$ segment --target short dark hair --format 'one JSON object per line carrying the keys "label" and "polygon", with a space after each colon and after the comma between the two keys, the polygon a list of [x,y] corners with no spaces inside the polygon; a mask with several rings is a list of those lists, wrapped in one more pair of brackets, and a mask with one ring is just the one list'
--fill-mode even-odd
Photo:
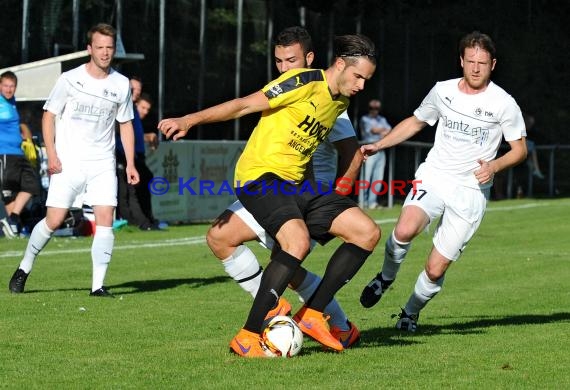
{"label": "short dark hair", "polygon": [[374,64],[376,64],[376,57],[375,46],[371,39],[361,34],[355,34],[349,35],[336,36],[334,40],[334,47],[335,59],[340,57],[344,59],[348,62],[356,62],[358,57],[366,57]]}
{"label": "short dark hair", "polygon": [[291,46],[297,43],[299,43],[303,51],[304,56],[313,50],[312,38],[306,29],[302,27],[298,26],[292,26],[284,29],[275,37],[274,42],[274,46]]}
{"label": "short dark hair", "polygon": [[116,43],[116,31],[114,27],[108,24],[104,23],[99,23],[91,28],[88,32],[87,35],[87,41],[88,45],[92,45],[92,40],[93,34],[98,33],[103,34],[101,35],[109,36],[113,38],[114,43]]}
{"label": "short dark hair", "polygon": [[7,79],[13,80],[17,86],[17,82],[18,80],[16,74],[12,71],[9,70],[4,72],[0,75],[0,80]]}
{"label": "short dark hair", "polygon": [[151,97],[148,93],[142,92],[138,100],[139,101],[143,100],[148,102],[149,104],[153,105],[153,102]]}
{"label": "short dark hair", "polygon": [[496,50],[495,45],[492,39],[486,34],[482,33],[478,31],[474,31],[464,36],[460,41],[459,46],[459,54],[461,58],[464,58],[465,50],[466,48],[470,48],[479,47],[486,51],[490,54],[492,60],[496,58]]}

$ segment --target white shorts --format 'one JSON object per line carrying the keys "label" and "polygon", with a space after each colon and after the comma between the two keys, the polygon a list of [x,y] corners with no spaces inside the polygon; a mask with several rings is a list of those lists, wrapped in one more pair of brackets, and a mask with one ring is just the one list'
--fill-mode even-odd
{"label": "white shorts", "polygon": [[433,242],[436,249],[446,258],[453,261],[457,260],[466,246],[477,230],[484,216],[490,191],[472,188],[461,185],[427,174],[416,178],[422,182],[416,184],[416,193],[412,190],[408,193],[403,207],[411,205],[418,206],[428,215],[430,223],[442,216],[434,233]]}
{"label": "white shorts", "polygon": [[116,165],[114,158],[109,160],[87,162],[83,161],[74,166],[62,164],[62,173],[51,175],[47,199],[46,206],[60,208],[70,208],[75,204],[76,198],[83,198],[83,203],[92,206],[102,205],[115,207],[117,204],[117,188]]}
{"label": "white shorts", "polygon": [[[239,200],[237,200],[226,208],[235,214],[257,235],[259,243],[264,247],[271,250],[273,247],[275,242],[272,237],[268,235],[266,231],[262,228],[252,215],[242,204]],[[311,240],[311,250],[316,246],[316,240]]]}

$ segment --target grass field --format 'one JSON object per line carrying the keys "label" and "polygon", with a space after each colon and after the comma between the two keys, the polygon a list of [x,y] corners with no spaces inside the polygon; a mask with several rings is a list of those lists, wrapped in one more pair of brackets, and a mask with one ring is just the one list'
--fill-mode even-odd
{"label": "grass field", "polygon": [[[385,239],[394,225],[400,208],[371,212],[384,231],[381,244],[353,280],[336,297],[363,334],[359,345],[340,354],[323,352],[317,343],[306,339],[300,355],[291,359],[244,360],[228,353],[228,343],[244,322],[252,300],[224,272],[203,241],[207,225],[171,227],[168,232],[141,232],[128,229],[116,233],[115,250],[106,283],[117,296],[114,300],[88,297],[91,279],[90,238],[54,238],[39,258],[22,295],[8,293],[7,282],[17,266],[27,241],[0,239],[0,388],[29,389],[231,389],[266,388],[353,389],[396,388],[559,389],[570,388],[570,199],[492,202],[481,228],[458,263],[448,273],[443,291],[423,310],[416,335],[396,332],[392,316],[406,302],[431,245],[430,235],[421,235],[415,242],[395,284],[378,305],[366,310],[358,302],[361,290],[380,267]],[[321,274],[336,243],[315,249],[304,265]],[[249,245],[265,264],[268,254],[256,244]],[[289,290],[285,293],[296,309],[301,305]]]}

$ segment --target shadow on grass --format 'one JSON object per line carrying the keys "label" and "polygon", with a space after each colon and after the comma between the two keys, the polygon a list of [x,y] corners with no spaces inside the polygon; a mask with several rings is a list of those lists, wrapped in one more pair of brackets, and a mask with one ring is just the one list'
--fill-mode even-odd
{"label": "shadow on grass", "polygon": [[225,283],[232,280],[226,276],[216,276],[218,277],[204,278],[186,278],[176,279],[154,280],[150,280],[132,281],[114,285],[108,286],[111,291],[116,294],[130,294],[152,292],[170,289],[182,286],[189,286],[192,288],[196,288],[219,283]]}
{"label": "shadow on grass", "polygon": [[[157,280],[150,280],[132,281],[114,285],[106,285],[110,292],[116,295],[121,294],[126,295],[131,294],[153,292],[170,289],[186,285],[192,288],[196,288],[213,284],[230,282],[231,278],[224,276],[217,276],[219,277],[203,278],[189,278]],[[25,291],[26,294],[30,294],[46,292],[80,291],[90,292],[89,288],[65,288],[63,289],[34,289]]]}
{"label": "shadow on grass", "polygon": [[417,332],[413,333],[403,332],[391,327],[387,328],[386,327],[361,330],[361,338],[360,347],[369,347],[381,345],[403,345],[417,343],[412,339],[416,336],[430,336],[444,334],[458,334],[462,335],[471,334],[481,334],[485,333],[485,328],[501,326],[536,325],[570,321],[570,312],[561,312],[545,315],[537,314],[517,315],[502,317],[483,316],[473,321],[461,322],[457,322],[446,325],[432,325],[419,323]]}

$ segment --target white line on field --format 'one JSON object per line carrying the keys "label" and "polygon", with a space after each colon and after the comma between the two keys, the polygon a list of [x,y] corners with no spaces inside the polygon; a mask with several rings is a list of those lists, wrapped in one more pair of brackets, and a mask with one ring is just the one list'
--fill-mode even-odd
{"label": "white line on field", "polygon": [[520,205],[507,206],[495,207],[487,208],[487,211],[505,211],[521,209],[525,209],[539,207],[544,207],[549,206],[551,205],[547,202],[543,202],[539,203],[531,203]]}
{"label": "white line on field", "polygon": [[[171,239],[152,242],[116,245],[114,246],[114,250],[127,250],[141,248],[151,248],[177,246],[201,244],[205,242],[205,236],[195,236],[193,237],[189,237],[177,239]],[[538,207],[549,206],[549,203],[545,202],[541,202],[539,203],[530,203],[522,205],[505,206],[488,208],[487,211],[507,211],[519,209],[525,209]],[[41,256],[45,256],[78,253],[87,253],[91,251],[91,248],[77,248],[73,249],[66,249],[46,250],[41,253]],[[24,254],[20,251],[7,251],[0,254],[0,258],[19,258]],[[389,218],[387,219],[379,219],[375,220],[376,224],[392,223],[396,222],[398,218]]]}
{"label": "white line on field", "polygon": [[[205,236],[199,236],[195,237],[190,237],[178,239],[172,239],[153,242],[131,244],[115,245],[113,250],[126,250],[142,248],[149,248],[164,247],[186,245],[200,244],[205,242]],[[91,252],[91,247],[87,248],[83,248],[48,250],[50,249],[41,252],[41,256],[58,255],[64,254],[83,253]],[[0,254],[0,258],[17,258],[23,255],[23,251],[8,251]]]}

